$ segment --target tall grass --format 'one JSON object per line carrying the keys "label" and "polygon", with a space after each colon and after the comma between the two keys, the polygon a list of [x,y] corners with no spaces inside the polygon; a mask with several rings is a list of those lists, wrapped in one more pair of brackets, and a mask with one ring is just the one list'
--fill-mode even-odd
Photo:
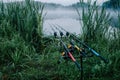
{"label": "tall grass", "polygon": [[3,80],[29,80],[33,80],[33,78],[31,79],[30,76],[31,75],[27,76],[28,73],[26,71],[32,68],[35,69],[35,68],[38,63],[38,57],[39,57],[37,53],[39,53],[41,54],[43,50],[42,36],[42,17],[43,5],[39,4],[36,3],[31,0],[26,0],[22,2],[2,3],[4,2],[0,1],[0,79]]}
{"label": "tall grass", "polygon": [[[112,28],[114,29],[112,34],[113,36],[111,37],[113,38],[107,37],[112,35],[110,33],[109,35],[109,31],[111,24],[110,26],[111,21],[112,17],[111,19],[110,13],[107,13],[105,8],[103,7],[99,7],[95,4],[97,3],[95,1],[92,6],[90,0],[88,0],[88,6],[86,7],[83,6],[82,9],[82,17],[81,16],[78,17],[82,18],[82,24],[83,33],[82,37],[83,41],[87,43],[102,55],[103,55],[103,56],[108,58],[109,62],[107,65],[102,63],[98,63],[98,62],[94,65],[93,66],[91,69],[91,71],[88,67],[85,73],[86,74],[90,74],[88,73],[94,74],[94,77],[101,77],[102,79],[102,76],[107,76],[111,78],[111,79],[118,80],[120,77],[119,73],[120,73],[118,70],[119,70],[119,59],[120,61],[119,53],[120,41],[119,43],[120,39],[119,30],[120,32],[119,23],[119,13],[118,16],[118,25],[116,27],[118,28]],[[97,59],[95,57],[93,60],[87,61],[92,64],[91,62],[93,62]],[[81,2],[84,0],[80,0]],[[78,13],[80,15],[79,10]],[[113,74],[115,75],[112,75]],[[109,76],[110,75],[112,76]]]}
{"label": "tall grass", "polygon": [[36,49],[36,51],[42,50],[37,48],[40,47],[41,43],[41,40],[40,42],[42,35],[41,37],[42,33],[42,16],[43,6],[36,3],[30,0],[25,0],[25,2],[18,2],[8,3],[4,4],[6,3],[1,3],[1,24],[3,20],[4,21],[8,23],[9,23],[10,26],[12,26],[12,30],[16,30],[14,31],[19,32],[21,37],[23,37],[24,40],[32,45],[34,45],[34,46]]}
{"label": "tall grass", "polygon": [[[82,18],[82,25],[83,37],[85,41],[85,42],[89,42],[88,40],[98,41],[100,38],[100,36],[102,40],[104,37],[105,37],[109,27],[110,20],[111,18],[110,19],[110,14],[106,12],[105,8],[101,7],[100,7],[96,4],[96,0],[93,4],[89,1],[91,0],[88,0],[87,4],[88,2],[88,5],[87,6],[83,6],[82,9],[82,14],[83,15],[79,16],[81,20]],[[79,10],[78,13],[80,15]]]}

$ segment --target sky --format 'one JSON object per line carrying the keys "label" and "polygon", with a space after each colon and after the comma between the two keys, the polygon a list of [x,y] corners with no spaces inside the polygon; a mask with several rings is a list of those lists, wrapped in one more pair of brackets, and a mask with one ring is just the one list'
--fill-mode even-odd
{"label": "sky", "polygon": [[[65,5],[70,5],[74,3],[79,2],[79,0],[36,0],[34,1],[38,1],[50,3],[55,3]],[[97,0],[97,4],[100,5],[104,2],[109,0]],[[3,0],[4,2],[15,1],[24,1],[22,0]],[[87,2],[87,0],[84,0],[84,2]],[[93,2],[96,0],[91,0]]]}

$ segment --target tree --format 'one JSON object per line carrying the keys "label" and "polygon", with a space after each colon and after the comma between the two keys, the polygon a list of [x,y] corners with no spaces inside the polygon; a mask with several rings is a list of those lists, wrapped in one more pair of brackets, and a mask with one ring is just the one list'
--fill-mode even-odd
{"label": "tree", "polygon": [[112,8],[110,7],[115,8],[120,8],[120,0],[110,0],[103,3],[104,8],[105,7],[107,7]]}
{"label": "tree", "polygon": [[110,3],[112,7],[116,8],[120,7],[120,0],[110,0]]}

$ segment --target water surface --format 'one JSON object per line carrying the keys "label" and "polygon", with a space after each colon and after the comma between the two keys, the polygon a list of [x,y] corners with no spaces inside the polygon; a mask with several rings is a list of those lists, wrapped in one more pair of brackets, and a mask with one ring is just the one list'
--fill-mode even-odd
{"label": "water surface", "polygon": [[[58,8],[54,10],[52,9],[46,9],[44,10],[44,14],[46,14],[44,17],[43,29],[44,33],[44,34],[49,35],[52,33],[53,33],[53,32],[50,26],[56,26],[58,25],[62,27],[66,30],[73,33],[80,34],[82,33],[82,29],[81,24],[79,18],[79,16],[76,10],[77,9],[62,9],[64,8],[60,9],[62,8]],[[119,23],[117,21],[117,15],[116,17],[117,13],[115,11],[111,10],[108,9],[107,11],[108,15],[110,13],[111,18],[112,17],[111,27],[112,25],[114,28],[115,24]],[[81,16],[82,11],[83,10],[79,9],[80,14]]]}
{"label": "water surface", "polygon": [[62,27],[68,31],[69,31],[73,33],[80,34],[81,32],[81,27],[80,23],[78,19],[79,19],[79,17],[76,10],[70,9],[72,10],[68,9],[70,10],[64,9],[49,10],[48,9],[43,11],[45,12],[43,13],[46,13],[46,16],[44,18],[44,22],[43,27],[44,33],[48,35],[52,33],[53,32],[50,26],[55,26],[53,25],[57,26],[58,25]]}

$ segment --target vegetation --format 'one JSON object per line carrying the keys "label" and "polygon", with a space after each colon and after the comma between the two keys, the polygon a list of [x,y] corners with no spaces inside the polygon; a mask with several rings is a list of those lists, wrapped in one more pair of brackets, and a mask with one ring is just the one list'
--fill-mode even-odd
{"label": "vegetation", "polygon": [[[25,2],[23,3],[16,2],[12,3],[6,3],[0,2],[0,78],[3,80],[20,80],[24,79],[26,80],[27,78],[29,79],[29,75],[28,77],[26,76],[31,74],[25,73],[30,69],[34,69],[35,67],[36,66],[32,67],[33,63],[35,63],[37,58],[35,57],[39,54],[37,53],[42,54],[41,52],[44,50],[42,39],[42,14],[43,6],[35,5],[34,2],[33,2],[29,0],[25,0]],[[35,65],[37,65],[36,63]]]}
{"label": "vegetation", "polygon": [[[117,28],[112,27],[112,30],[110,26],[111,20],[112,18],[110,17],[110,13],[106,13],[106,11],[104,7],[101,10],[96,4],[96,2],[94,2],[94,4],[92,6],[90,5],[86,8],[83,7],[82,14],[82,23],[83,33],[82,37],[83,41],[88,43],[90,45],[96,50],[102,54],[100,55],[102,55],[106,56],[109,60],[109,64],[105,65],[104,69],[103,70],[105,71],[103,72],[101,71],[99,75],[102,75],[107,77],[107,75],[109,80],[109,76],[112,80],[118,80],[120,77],[120,75],[118,75],[119,71],[115,71],[120,69],[117,68],[120,67],[119,63],[119,59],[120,59],[118,56],[119,56],[120,38],[119,33],[120,31],[119,24],[116,26]],[[99,64],[94,65],[96,66],[98,66],[102,68],[104,67],[100,65],[104,65],[101,63]],[[111,31],[113,30],[112,34],[109,30],[110,29]],[[115,14],[118,15],[118,19],[119,18],[119,14]],[[92,3],[90,2],[88,2],[88,4]],[[80,14],[78,10],[79,16]],[[81,20],[81,15],[80,18]],[[119,23],[119,19],[118,20]],[[95,68],[94,66],[93,68]],[[111,74],[111,78],[110,76]],[[105,80],[104,78],[103,80]]]}
{"label": "vegetation", "polygon": [[[54,40],[53,36],[51,36],[44,38],[42,30],[42,25],[43,21],[42,14],[44,6],[41,4],[42,5],[37,4],[31,0],[24,0],[26,1],[21,3],[17,2],[11,3],[6,3],[0,2],[0,79],[3,80],[78,80],[80,77],[80,73],[72,61],[67,61],[67,62],[63,60],[63,63],[59,64],[57,64],[57,59],[58,61],[60,55],[59,51],[58,40]],[[79,36],[81,39],[83,41],[93,48],[103,56],[107,58],[109,62],[110,63],[106,64],[98,58],[97,57],[87,58],[84,59],[84,80],[119,80],[120,76],[120,54],[119,56],[120,50],[119,51],[120,46],[120,26],[118,23],[117,27],[119,28],[112,28],[113,32],[109,32],[110,26],[109,24],[111,21],[109,14],[107,14],[104,8],[100,9],[99,8],[96,4],[96,2],[95,1],[94,5],[89,5],[92,3],[88,2],[87,8],[83,6],[82,15],[83,36]],[[78,12],[80,16],[79,9],[78,11]],[[118,18],[119,22],[120,24],[120,19],[119,20]],[[120,17],[119,15],[118,15],[119,19]]]}
{"label": "vegetation", "polygon": [[120,0],[109,0],[105,2],[104,2],[103,6],[109,8],[119,9],[120,7]]}

